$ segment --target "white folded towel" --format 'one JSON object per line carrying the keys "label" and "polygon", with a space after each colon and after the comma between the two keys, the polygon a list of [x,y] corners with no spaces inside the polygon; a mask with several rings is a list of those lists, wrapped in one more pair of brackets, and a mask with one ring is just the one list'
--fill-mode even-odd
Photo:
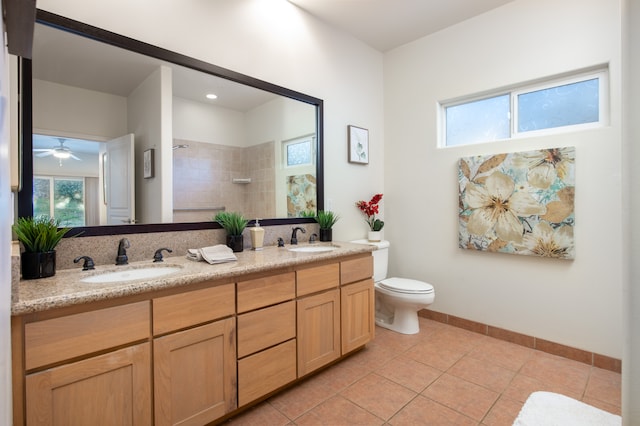
{"label": "white folded towel", "polygon": [[600,409],[563,395],[555,393],[542,391],[535,391],[528,398],[512,426],[620,426],[622,422],[620,416],[609,413]]}
{"label": "white folded towel", "polygon": [[198,261],[204,260],[210,264],[215,264],[228,262],[237,260],[237,258],[233,252],[232,249],[223,244],[197,249],[188,249],[186,257],[191,260]]}

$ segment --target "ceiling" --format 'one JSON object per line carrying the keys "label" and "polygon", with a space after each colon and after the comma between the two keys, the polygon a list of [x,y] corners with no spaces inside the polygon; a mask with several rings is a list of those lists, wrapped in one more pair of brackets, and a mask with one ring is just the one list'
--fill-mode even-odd
{"label": "ceiling", "polygon": [[514,0],[288,0],[292,3],[312,14],[329,25],[347,32],[377,50],[384,52],[486,12],[508,3]]}

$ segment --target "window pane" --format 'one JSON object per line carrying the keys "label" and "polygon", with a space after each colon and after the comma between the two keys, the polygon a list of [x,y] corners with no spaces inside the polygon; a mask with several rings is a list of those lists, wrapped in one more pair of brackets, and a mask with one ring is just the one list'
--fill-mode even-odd
{"label": "window pane", "polygon": [[510,103],[510,98],[509,94],[498,96],[453,106],[446,107],[446,146],[452,146],[461,145],[506,138],[510,137],[510,123],[509,119]]}
{"label": "window pane", "polygon": [[38,178],[34,177],[33,184],[33,217],[44,216],[51,216],[50,184],[50,179],[46,178]]}
{"label": "window pane", "polygon": [[305,140],[305,141],[294,143],[287,143],[286,148],[287,166],[293,166],[300,165],[311,164],[312,160],[311,151],[311,140]]}
{"label": "window pane", "polygon": [[526,93],[518,95],[518,131],[522,132],[595,122],[599,122],[599,78],[589,80]]}
{"label": "window pane", "polygon": [[85,226],[84,201],[84,184],[83,180],[60,179],[55,179],[54,184],[54,217],[60,221],[61,226]]}

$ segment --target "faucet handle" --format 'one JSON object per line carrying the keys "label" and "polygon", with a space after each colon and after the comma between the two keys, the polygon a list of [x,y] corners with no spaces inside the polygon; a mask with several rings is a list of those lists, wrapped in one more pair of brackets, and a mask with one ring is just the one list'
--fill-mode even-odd
{"label": "faucet handle", "polygon": [[278,244],[278,247],[285,247],[285,243],[283,238],[279,237],[277,240]]}
{"label": "faucet handle", "polygon": [[309,241],[309,243],[315,243],[318,236],[316,233],[314,233],[310,236]]}
{"label": "faucet handle", "polygon": [[83,265],[83,271],[92,270],[96,269],[95,268],[95,264],[92,258],[88,256],[79,256],[72,261],[77,264],[80,260],[84,260]]}
{"label": "faucet handle", "polygon": [[167,251],[168,253],[172,253],[172,250],[168,248],[161,248],[157,250],[156,251],[153,258],[155,259],[153,261],[154,263],[159,262],[163,262],[163,258],[162,251]]}

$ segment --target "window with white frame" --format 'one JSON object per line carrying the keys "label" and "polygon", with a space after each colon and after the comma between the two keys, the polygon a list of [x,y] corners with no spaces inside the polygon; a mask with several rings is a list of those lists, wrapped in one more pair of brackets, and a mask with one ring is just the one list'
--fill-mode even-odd
{"label": "window with white frame", "polygon": [[284,141],[282,143],[282,149],[285,167],[292,167],[310,165],[315,164],[315,135],[308,135],[301,137]]}
{"label": "window with white frame", "polygon": [[67,177],[39,176],[34,176],[33,181],[33,199],[34,217],[44,215],[60,220],[61,226],[85,226],[85,183],[83,178]]}
{"label": "window with white frame", "polygon": [[441,103],[443,122],[442,141],[441,146],[456,146],[514,138],[526,135],[603,126],[608,120],[608,89],[607,70],[602,69],[551,80],[540,83],[525,85],[483,96],[470,97],[452,102]]}

